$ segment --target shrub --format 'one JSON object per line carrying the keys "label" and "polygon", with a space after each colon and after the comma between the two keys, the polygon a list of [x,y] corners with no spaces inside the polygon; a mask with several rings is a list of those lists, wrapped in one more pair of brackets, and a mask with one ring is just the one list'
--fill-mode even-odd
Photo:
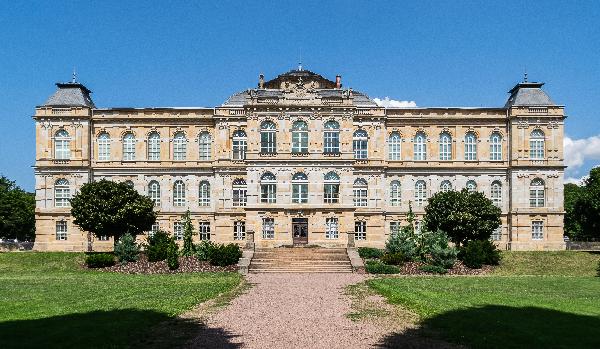
{"label": "shrub", "polygon": [[476,269],[481,268],[483,264],[490,265],[498,265],[501,258],[500,252],[492,242],[488,240],[474,240],[469,242],[459,251],[458,258],[462,260],[467,267]]}
{"label": "shrub", "polygon": [[85,261],[87,267],[92,268],[102,268],[109,267],[115,265],[115,258],[114,254],[108,253],[92,253],[86,254]]}
{"label": "shrub", "polygon": [[217,266],[226,266],[236,264],[242,256],[242,251],[238,244],[231,243],[226,245],[223,244],[217,245],[210,251],[209,259],[211,264]]}
{"label": "shrub", "polygon": [[600,260],[598,263],[598,266],[596,270],[597,270],[597,277],[600,277]]}
{"label": "shrub", "polygon": [[146,246],[146,254],[149,262],[153,262],[162,261],[167,258],[167,253],[168,247],[170,242],[173,238],[169,236],[166,232],[162,231],[158,231],[148,238],[148,243]]}
{"label": "shrub", "polygon": [[381,262],[382,262],[387,265],[402,265],[407,260],[402,252],[397,252],[395,253],[386,253],[380,258]]}
{"label": "shrub", "polygon": [[458,252],[455,247],[442,246],[438,245],[434,245],[430,252],[430,263],[432,266],[439,267],[446,269],[451,269],[456,261]]}
{"label": "shrub", "polygon": [[211,241],[201,241],[200,243],[195,246],[195,254],[197,259],[201,261],[206,261],[210,260],[210,255],[212,252],[216,247],[216,245]]}
{"label": "shrub", "polygon": [[443,267],[435,265],[423,265],[419,267],[420,270],[425,272],[432,273],[443,274],[447,273],[447,269]]}
{"label": "shrub", "polygon": [[179,268],[179,262],[178,258],[179,256],[178,251],[179,247],[172,238],[169,242],[167,250],[167,264],[170,270],[175,270]]}
{"label": "shrub", "polygon": [[118,258],[119,262],[124,263],[137,261],[140,251],[140,246],[135,242],[135,238],[131,235],[127,233],[120,238],[115,246],[114,251],[115,256]]}
{"label": "shrub", "polygon": [[396,266],[391,265],[387,265],[377,260],[368,260],[365,265],[365,269],[368,273],[375,274],[396,274],[400,272],[400,269]]}
{"label": "shrub", "polygon": [[194,233],[193,230],[193,226],[191,220],[189,208],[184,216],[184,227],[183,242],[184,240],[183,248],[180,255],[188,257],[195,255],[195,247],[193,243],[192,237]]}
{"label": "shrub", "polygon": [[385,253],[381,250],[376,248],[364,247],[360,247],[357,249],[360,257],[364,259],[372,259],[379,258]]}

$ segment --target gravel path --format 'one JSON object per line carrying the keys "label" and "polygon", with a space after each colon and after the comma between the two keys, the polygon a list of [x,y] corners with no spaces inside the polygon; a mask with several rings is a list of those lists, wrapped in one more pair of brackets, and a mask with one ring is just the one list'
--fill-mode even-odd
{"label": "gravel path", "polygon": [[[344,295],[344,288],[348,285],[355,284],[365,280],[365,276],[358,274],[250,274],[247,279],[254,287],[235,299],[224,309],[210,316],[206,323],[206,330],[199,334],[189,346],[193,348],[259,348],[263,349],[276,348],[292,349],[297,348],[366,348],[374,346],[387,332],[384,328],[364,321],[353,322],[346,315],[351,312],[350,299]],[[214,338],[216,333],[221,338]]]}

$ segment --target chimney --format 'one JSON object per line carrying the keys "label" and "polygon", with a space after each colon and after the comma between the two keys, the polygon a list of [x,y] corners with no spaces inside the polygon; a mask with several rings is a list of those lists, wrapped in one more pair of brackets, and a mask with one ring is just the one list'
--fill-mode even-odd
{"label": "chimney", "polygon": [[336,75],[336,89],[340,89],[342,85],[341,84],[341,77],[340,75]]}
{"label": "chimney", "polygon": [[264,89],[264,76],[265,75],[261,74],[259,76],[259,82],[258,86],[260,89]]}

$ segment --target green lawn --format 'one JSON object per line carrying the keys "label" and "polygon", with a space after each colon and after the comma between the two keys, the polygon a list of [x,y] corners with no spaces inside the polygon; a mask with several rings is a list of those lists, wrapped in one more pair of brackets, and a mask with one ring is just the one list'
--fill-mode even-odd
{"label": "green lawn", "polygon": [[172,320],[174,316],[192,308],[197,304],[234,289],[242,279],[237,273],[222,273],[159,275],[131,275],[81,270],[80,265],[84,254],[70,253],[32,253],[0,253],[0,348],[53,347],[69,348],[80,347],[126,347],[135,339],[143,338],[148,328],[166,320]]}
{"label": "green lawn", "polygon": [[[565,251],[549,253],[541,252],[505,252],[502,265],[491,276],[473,277],[414,277],[380,278],[368,281],[369,286],[387,298],[391,303],[400,305],[420,315],[422,327],[413,333],[399,335],[395,337],[413,335],[440,336],[452,342],[463,344],[475,348],[600,348],[600,278],[594,277],[594,267],[600,259],[600,255]],[[402,338],[386,338],[387,343],[396,343]]]}

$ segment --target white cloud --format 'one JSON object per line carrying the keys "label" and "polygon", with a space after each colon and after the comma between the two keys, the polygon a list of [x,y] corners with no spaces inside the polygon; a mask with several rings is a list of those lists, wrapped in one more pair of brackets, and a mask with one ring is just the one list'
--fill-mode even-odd
{"label": "white cloud", "polygon": [[564,137],[564,154],[565,164],[568,168],[568,172],[576,172],[579,167],[583,166],[586,161],[591,160],[600,160],[600,136],[592,136],[592,137],[581,139],[573,139],[569,137]]}
{"label": "white cloud", "polygon": [[412,108],[417,107],[415,101],[401,101],[388,98],[390,97],[386,97],[382,99],[378,98],[373,98],[373,101],[379,106],[387,108]]}
{"label": "white cloud", "polygon": [[583,185],[584,183],[583,181],[588,177],[587,175],[580,178],[570,177],[565,177],[564,182],[565,184],[570,183],[576,184],[579,185]]}

